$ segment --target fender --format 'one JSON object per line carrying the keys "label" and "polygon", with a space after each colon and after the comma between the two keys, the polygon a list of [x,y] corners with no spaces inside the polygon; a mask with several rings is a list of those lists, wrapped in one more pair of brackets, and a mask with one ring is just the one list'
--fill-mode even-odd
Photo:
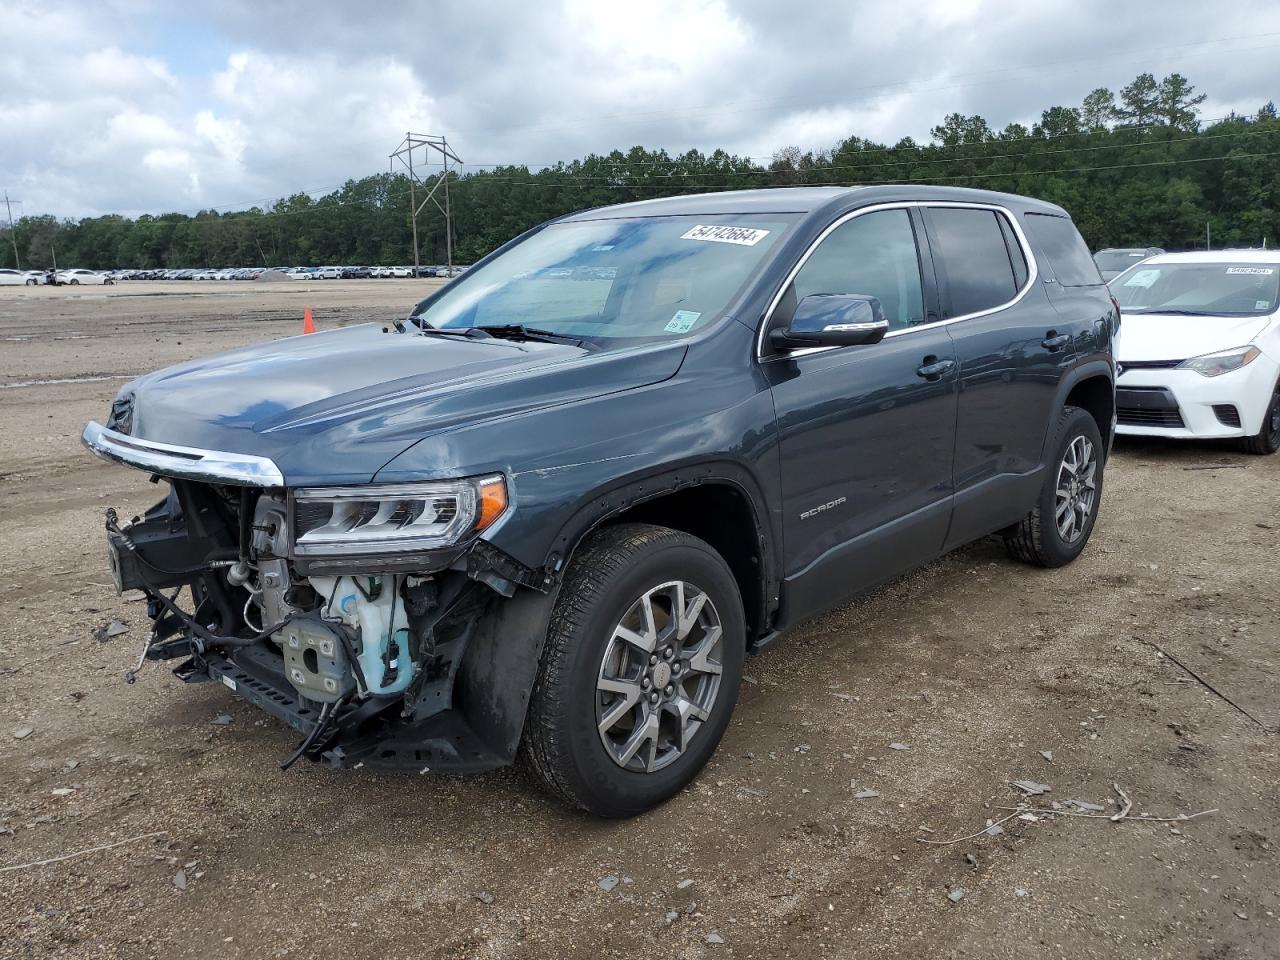
{"label": "fender", "polygon": [[556,536],[546,558],[545,566],[548,576],[558,578],[581,542],[603,523],[645,503],[672,493],[709,485],[721,485],[733,488],[745,497],[752,510],[754,525],[754,538],[761,558],[760,581],[761,609],[747,619],[763,627],[771,622],[778,606],[781,537],[776,528],[781,519],[770,513],[764,494],[751,471],[734,461],[712,460],[673,465],[634,474],[583,500]]}
{"label": "fender", "polygon": [[[1113,362],[1094,353],[1094,359],[1085,359],[1066,372],[1060,382],[1056,393],[1054,409],[1060,409],[1075,386],[1087,379],[1094,377],[1102,377],[1107,379],[1111,386],[1113,397],[1112,410],[1112,423],[1108,436],[1104,437],[1104,444],[1109,451],[1115,431],[1114,395],[1115,385],[1115,371]],[[1051,439],[1050,432],[1052,428],[1052,423],[1046,427],[1045,437],[1042,444],[1041,461],[1043,464],[1048,453],[1048,445]]]}

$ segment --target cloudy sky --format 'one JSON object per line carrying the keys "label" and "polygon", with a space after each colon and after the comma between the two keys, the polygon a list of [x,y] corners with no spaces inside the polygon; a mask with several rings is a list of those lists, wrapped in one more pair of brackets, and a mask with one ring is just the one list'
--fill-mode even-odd
{"label": "cloudy sky", "polygon": [[493,0],[479,3],[309,2],[226,0],[212,4],[106,0],[76,3],[0,0],[0,187],[24,202],[14,213],[71,215],[236,209],[297,192],[325,193],[347,179],[386,169],[387,155],[406,131],[444,133],[467,164],[526,163],[534,166],[637,144],[674,150],[722,148],[765,159],[782,145],[827,148],[850,134],[891,142],[908,135],[927,141],[929,128],[951,111],[983,114],[995,128],[1015,121],[1030,124],[1048,104],[1074,104],[1099,84],[1117,89],[1139,72],[1183,72],[1209,97],[1203,117],[1250,111],[1280,95],[1280,4],[1272,0],[1128,0],[806,0],[650,0],[640,5],[593,0]]}

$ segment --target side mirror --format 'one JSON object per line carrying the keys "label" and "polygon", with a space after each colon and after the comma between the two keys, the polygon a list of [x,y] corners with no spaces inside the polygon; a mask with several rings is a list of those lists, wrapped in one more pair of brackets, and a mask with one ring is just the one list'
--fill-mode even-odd
{"label": "side mirror", "polygon": [[834,346],[867,345],[879,342],[890,329],[880,302],[876,297],[854,294],[817,294],[804,297],[797,306],[789,326],[771,330],[770,341],[775,348],[784,350]]}

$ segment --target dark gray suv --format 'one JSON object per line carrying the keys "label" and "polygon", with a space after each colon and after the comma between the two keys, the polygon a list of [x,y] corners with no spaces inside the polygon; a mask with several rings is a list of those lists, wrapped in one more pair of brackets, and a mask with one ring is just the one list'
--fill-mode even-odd
{"label": "dark gray suv", "polygon": [[963,544],[996,532],[1019,558],[1048,568],[1069,562],[1083,550],[1098,515],[1113,422],[1117,311],[1080,236],[1062,208],[1025,198],[959,189],[884,187],[767,190],[670,198],[574,213],[519,236],[389,326],[362,325],[255,346],[144,376],[122,388],[104,425],[89,423],[83,438],[92,451],[165,480],[168,496],[128,526],[107,514],[111,564],[119,588],[145,591],[154,625],[143,656],[182,661],[175,672],[187,682],[219,681],[301,732],[295,759],[453,773],[490,769],[524,755],[555,792],[598,815],[634,815],[686,785],[715,750],[736,702],[744,659],[794,624]]}

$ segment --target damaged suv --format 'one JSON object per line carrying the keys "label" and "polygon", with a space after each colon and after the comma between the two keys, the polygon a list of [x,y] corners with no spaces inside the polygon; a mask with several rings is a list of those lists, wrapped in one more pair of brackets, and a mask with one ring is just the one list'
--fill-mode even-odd
{"label": "damaged suv", "polygon": [[166,497],[128,525],[107,513],[110,564],[118,588],[146,592],[153,628],[139,660],[181,660],[174,673],[187,682],[219,681],[301,733],[295,755],[332,764],[465,774],[511,763],[521,751],[554,792],[597,815],[630,816],[663,801],[689,782],[716,749],[737,699],[744,660],[790,626],[962,544],[1000,532],[1018,558],[1051,568],[1081,552],[1097,518],[1114,418],[1113,340],[1120,318],[1072,222],[1058,206],[968,189],[880,187],[749,191],[669,198],[575,213],[520,235],[389,326],[361,325],[254,346],[143,376],[121,389],[104,424],[89,423],[82,439],[95,454],[143,470],[168,487]]}

